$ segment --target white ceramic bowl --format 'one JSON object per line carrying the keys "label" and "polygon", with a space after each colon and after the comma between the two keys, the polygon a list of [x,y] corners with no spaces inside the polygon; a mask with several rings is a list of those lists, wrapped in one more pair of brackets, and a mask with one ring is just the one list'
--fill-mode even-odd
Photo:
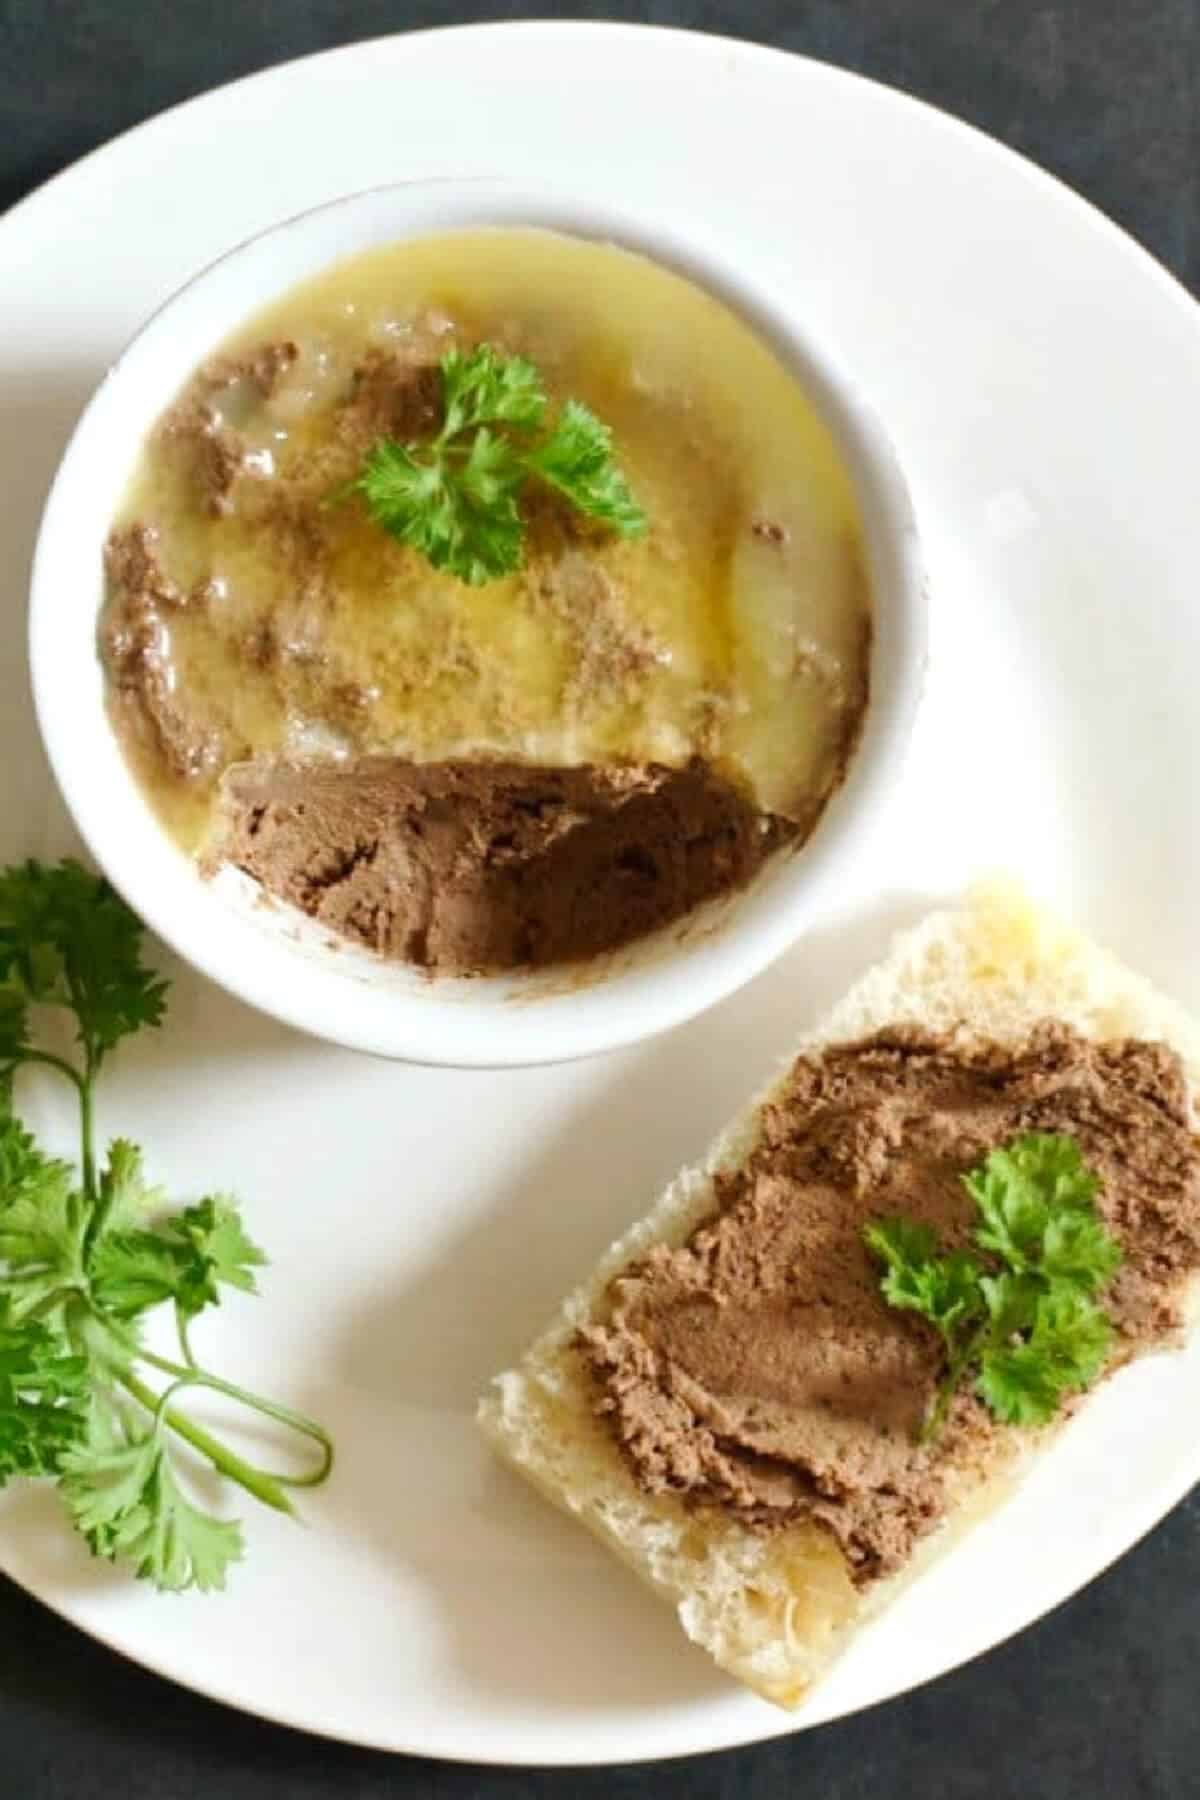
{"label": "white ceramic bowl", "polygon": [[[694,1016],[750,979],[801,936],[816,912],[836,900],[836,878],[897,782],[921,686],[925,651],[924,595],[909,497],[890,445],[853,385],[805,335],[797,301],[769,293],[750,270],[666,224],[617,212],[602,202],[530,191],[492,179],[454,179],[387,187],[347,197],[282,223],[235,249],[194,278],[150,319],[109,372],[79,422],[59,468],[43,515],[33,568],[30,643],[34,697],[50,762],[84,839],[114,885],[156,933],[192,964],[247,1002],[301,1029],[357,1049],[429,1063],[485,1067],[562,1060],[633,1042]],[[716,295],[753,325],[803,384],[829,426],[855,483],[863,516],[875,610],[870,709],[846,778],[804,848],[774,858],[746,891],[704,907],[686,921],[581,969],[463,980],[429,977],[335,944],[322,929],[262,900],[252,882],[229,869],[207,882],[159,825],[132,776],[106,717],[95,626],[102,597],[102,546],[145,434],[194,368],[252,314],[322,268],[363,249],[412,236],[477,225],[533,225],[613,242],[655,258]]]}

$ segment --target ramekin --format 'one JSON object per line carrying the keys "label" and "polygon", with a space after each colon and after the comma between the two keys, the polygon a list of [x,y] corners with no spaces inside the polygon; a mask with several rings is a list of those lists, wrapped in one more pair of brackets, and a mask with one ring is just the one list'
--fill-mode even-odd
{"label": "ramekin", "polygon": [[[898,781],[921,690],[926,649],[926,602],[913,509],[896,453],[854,380],[806,331],[801,296],[775,293],[752,267],[688,227],[622,210],[588,195],[538,190],[482,176],[400,184],[354,194],[293,217],[240,245],[195,276],[150,318],[107,373],[68,443],[44,510],[33,566],[30,623],[31,672],[37,715],[51,765],[84,841],[113,884],[153,931],[200,971],[249,1004],[315,1036],[381,1056],[455,1066],[503,1066],[566,1060],[642,1040],[697,1015],[754,977],[836,906],[839,876],[861,850]],[[539,227],[624,246],[679,272],[743,316],[803,385],[832,434],[849,471],[861,508],[874,608],[870,701],[859,742],[843,782],[803,847],[776,855],[749,886],[622,950],[575,967],[474,978],[434,977],[360,953],[262,895],[249,879],[229,869],[207,880],[161,827],[135,779],[109,722],[96,643],[104,541],[146,434],[196,366],[254,313],[324,267],[376,245],[464,227]]]}

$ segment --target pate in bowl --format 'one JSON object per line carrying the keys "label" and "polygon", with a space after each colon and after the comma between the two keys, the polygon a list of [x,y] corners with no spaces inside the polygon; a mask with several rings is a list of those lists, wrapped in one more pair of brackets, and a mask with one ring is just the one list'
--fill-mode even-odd
{"label": "pate in bowl", "polygon": [[332,202],[255,237],[194,278],[149,321],[108,374],[72,436],[44,513],[32,575],[31,658],[37,712],[53,768],[85,841],[119,891],[178,953],[248,1002],[318,1036],[383,1055],[468,1066],[551,1061],[615,1047],[679,1023],[742,985],[805,932],[897,781],[924,671],[924,600],[911,507],[893,449],[853,383],[805,333],[798,308],[703,238],[587,199],[468,179],[398,185]]}

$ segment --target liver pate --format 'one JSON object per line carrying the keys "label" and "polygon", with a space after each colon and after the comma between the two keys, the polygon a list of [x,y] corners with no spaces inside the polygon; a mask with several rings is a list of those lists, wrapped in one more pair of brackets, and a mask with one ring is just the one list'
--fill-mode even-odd
{"label": "liver pate", "polygon": [[[319,719],[343,745],[341,761],[262,755],[249,762],[213,681],[180,692],[171,670],[171,621],[213,602],[202,586],[186,593],[164,570],[159,532],[139,521],[113,531],[106,550],[108,597],[99,632],[115,718],[124,740],[178,782],[203,793],[223,776],[218,829],[204,856],[208,868],[227,860],[353,943],[439,972],[470,973],[574,961],[610,950],[680,918],[704,900],[744,884],[797,826],[761,813],[731,784],[698,759],[676,771],[654,764],[541,768],[503,761],[415,761],[370,750],[372,687],[341,670],[323,641],[336,596],[324,578],[324,515],[285,489],[258,503],[263,527],[288,543],[290,583],[271,610],[225,651],[282,717]],[[587,554],[590,529],[548,493],[538,497],[531,520],[530,567],[539,607],[565,631],[575,668],[563,700],[570,711],[582,695],[617,691],[668,652],[625,612],[615,583]],[[238,392],[270,396],[296,360],[296,346],[285,341],[208,363],[163,421],[162,438],[182,458],[197,501],[215,516],[230,513],[246,457],[234,418]],[[356,366],[337,411],[339,437],[360,452],[384,433],[407,439],[435,428],[440,408],[436,324],[430,323],[400,350],[371,349]],[[464,680],[477,673],[464,646],[455,671]],[[221,632],[219,602],[210,629]]]}
{"label": "liver pate", "polygon": [[[208,871],[232,858],[275,894],[372,950],[438,970],[486,970],[573,961],[623,944],[752,877],[772,849],[802,844],[842,779],[868,703],[871,599],[857,500],[836,448],[804,394],[747,326],[654,265],[611,248],[517,231],[470,233],[380,248],[326,271],[275,301],[194,371],[154,424],[109,538],[99,639],[113,723],[148,799],[175,840]],[[583,512],[550,479],[531,476],[520,488],[521,557],[512,572],[475,590],[378,523],[358,484],[374,447],[437,440],[446,416],[446,356],[488,344],[527,358],[546,395],[540,431],[556,432],[573,401],[603,421],[650,524],[635,541]],[[487,429],[533,444],[501,411]]]}
{"label": "liver pate", "polygon": [[969,1391],[956,1397],[944,1434],[929,1448],[918,1447],[915,1433],[943,1368],[940,1343],[931,1326],[882,1302],[877,1268],[861,1241],[865,1222],[898,1213],[933,1224],[948,1247],[966,1245],[976,1212],[959,1178],[986,1151],[1025,1131],[1070,1133],[1101,1180],[1097,1205],[1125,1258],[1103,1301],[1117,1329],[1117,1360],[1178,1330],[1185,1279],[1200,1267],[1200,1159],[1180,1060],[1162,1045],[1133,1041],[1094,1045],[1059,1024],[1045,1024],[1017,1051],[898,1031],[798,1059],[783,1088],[763,1111],[759,1141],[742,1166],[716,1176],[716,1211],[681,1248],[659,1247],[611,1284],[609,1317],[581,1332],[580,1347],[596,1383],[598,1409],[608,1418],[637,1481],[650,1492],[675,1491],[693,1504],[721,1506],[755,1529],[772,1530],[804,1518],[820,1521],[837,1539],[858,1582],[894,1572],[943,1512],[946,1471],[969,1460],[999,1427]]}
{"label": "liver pate", "polygon": [[110,705],[117,731],[138,759],[156,758],[175,781],[190,782],[212,779],[229,753],[219,716],[182,703],[172,678],[169,649],[169,619],[186,607],[205,604],[203,590],[188,595],[165,574],[159,560],[157,531],[141,523],[113,531],[105,547],[105,569],[110,597],[100,620],[99,649],[110,679]]}
{"label": "liver pate", "polygon": [[[292,341],[264,344],[256,350],[240,356],[220,356],[204,366],[177,403],[168,410],[158,431],[164,448],[183,457],[205,510],[213,517],[227,517],[234,509],[234,486],[240,477],[259,469],[237,429],[225,418],[230,396],[240,393],[260,400],[271,397],[281,379],[297,360],[300,348]],[[232,411],[240,411],[235,398]]]}
{"label": "liver pate", "polygon": [[680,917],[700,902],[749,879],[786,829],[759,815],[735,790],[699,763],[677,771],[659,767],[551,768],[473,761],[415,764],[392,758],[364,758],[347,767],[308,765],[234,768],[225,779],[225,829],[215,852],[256,878],[269,890],[358,944],[436,971],[466,973],[570,961],[602,953]]}
{"label": "liver pate", "polygon": [[338,415],[339,435],[362,450],[383,436],[406,442],[434,433],[441,422],[441,383],[437,360],[437,344],[423,339],[402,353],[373,347],[355,367],[347,400]]}

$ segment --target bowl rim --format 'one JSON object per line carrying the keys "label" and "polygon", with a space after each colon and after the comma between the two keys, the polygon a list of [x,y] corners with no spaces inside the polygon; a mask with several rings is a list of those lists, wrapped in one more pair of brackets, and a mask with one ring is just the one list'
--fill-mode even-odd
{"label": "bowl rim", "polygon": [[[186,962],[255,1009],[320,1039],[386,1057],[433,1065],[488,1068],[565,1061],[635,1043],[686,1021],[735,992],[805,935],[901,776],[925,680],[928,598],[912,501],[890,437],[827,345],[817,342],[773,283],[705,236],[645,211],[618,208],[596,193],[479,174],[385,183],[326,200],[245,237],[191,275],[145,319],[109,367],[75,425],[48,492],[32,560],[28,653],[36,717],[53,773],[89,854],[146,924]],[[237,915],[151,814],[100,704],[101,730],[119,757],[127,794],[112,793],[87,753],[87,732],[61,678],[64,653],[81,679],[84,653],[99,676],[94,640],[66,648],[55,614],[81,489],[110,428],[129,439],[129,457],[120,465],[118,495],[146,433],[175,389],[131,420],[120,404],[126,382],[167,338],[175,320],[232,271],[248,270],[271,246],[334,234],[339,223],[374,222],[394,209],[397,217],[382,234],[352,238],[264,296],[246,291],[237,323],[214,326],[202,356],[266,305],[315,273],[376,244],[475,228],[536,228],[617,245],[668,268],[716,298],[760,336],[804,387],[848,468],[864,526],[874,608],[870,699],[844,778],[802,847],[776,858],[769,893],[750,888],[732,897],[720,929],[675,943],[652,961],[614,977],[601,968],[590,977],[539,991],[536,978],[513,977],[497,1005],[495,978],[424,978],[404,989],[347,977],[350,959],[303,960],[285,936]],[[137,835],[150,876],[113,827],[113,798],[130,826],[134,793],[154,828]],[[199,359],[188,353],[174,379],[181,385]],[[92,539],[99,596],[101,540]]]}

